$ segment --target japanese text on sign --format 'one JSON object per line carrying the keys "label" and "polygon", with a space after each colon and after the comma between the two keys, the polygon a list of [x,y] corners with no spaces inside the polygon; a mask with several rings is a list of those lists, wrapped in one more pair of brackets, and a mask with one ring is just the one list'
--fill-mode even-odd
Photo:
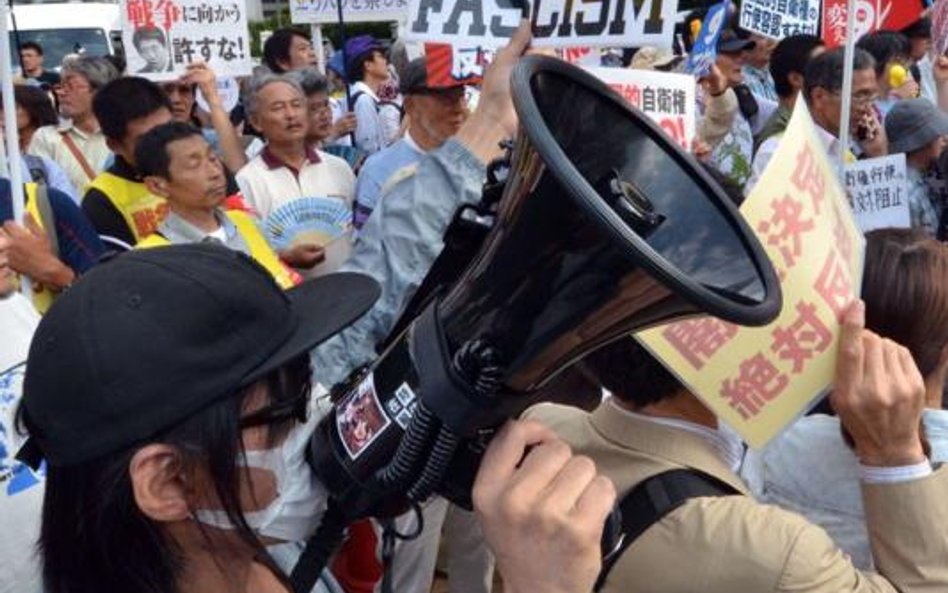
{"label": "japanese text on sign", "polygon": [[815,132],[804,102],[798,102],[784,138],[760,182],[742,207],[742,213],[766,251],[779,276],[783,298],[782,309],[777,319],[766,327],[744,328],[710,317],[692,318],[641,332],[636,337],[695,393],[715,414],[735,429],[751,446],[760,447],[774,437],[832,384],[841,315],[852,299],[858,296],[864,241],[851,216],[844,193],[828,163],[825,151]]}
{"label": "japanese text on sign", "polygon": [[911,224],[906,182],[906,163],[904,154],[900,153],[894,155],[858,161],[846,166],[845,177],[845,185],[851,202],[854,215],[861,230],[865,232],[880,228],[908,228]]}
{"label": "japanese text on sign", "polygon": [[740,26],[746,29],[774,39],[781,39],[792,35],[803,34],[817,35],[819,26],[820,6],[820,0],[743,0],[741,4],[740,19]]}
{"label": "japanese text on sign", "polygon": [[[572,0],[535,0],[524,4],[528,7],[533,33],[532,44],[536,47],[610,46],[671,46],[678,2],[671,0],[586,0],[579,2]],[[448,43],[461,47],[502,47],[513,34],[524,15],[522,9],[512,0],[409,0],[408,40]]]}
{"label": "japanese text on sign", "polygon": [[672,139],[686,150],[690,150],[695,135],[696,125],[695,78],[689,75],[641,70],[596,67],[587,69],[606,83],[623,97],[632,105],[645,113],[669,135]]}
{"label": "japanese text on sign", "polygon": [[[854,12],[856,19],[854,26],[856,40],[867,33],[882,29],[898,31],[920,18],[923,3],[903,0],[855,0]],[[825,0],[823,8],[823,38],[828,50],[843,45],[846,35],[847,11],[847,0]]]}
{"label": "japanese text on sign", "polygon": [[291,22],[317,24],[334,23],[338,22],[338,11],[337,2],[342,1],[343,17],[346,22],[374,22],[403,20],[407,14],[408,0],[290,0]]}
{"label": "japanese text on sign", "polygon": [[184,74],[188,65],[197,61],[205,61],[219,76],[248,76],[252,68],[245,6],[243,1],[185,0],[124,0],[122,4],[123,39],[129,71],[158,81],[175,79]]}

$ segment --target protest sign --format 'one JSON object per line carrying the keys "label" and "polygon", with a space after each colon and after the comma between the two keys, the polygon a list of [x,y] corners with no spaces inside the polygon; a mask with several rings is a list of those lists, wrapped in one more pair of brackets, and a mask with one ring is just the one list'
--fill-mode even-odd
{"label": "protest sign", "polygon": [[123,44],[125,48],[128,72],[158,81],[174,80],[185,74],[187,65],[202,60],[219,76],[249,76],[252,70],[249,37],[244,0],[122,0],[121,7]]}
{"label": "protest sign", "polygon": [[427,83],[430,87],[434,88],[455,86],[459,84],[476,85],[481,83],[484,71],[492,57],[492,51],[476,48],[459,48],[446,44],[430,44],[425,44]]}
{"label": "protest sign", "polygon": [[[855,0],[855,36],[857,40],[865,34],[882,29],[897,31],[907,26],[919,18],[923,10],[921,0]],[[847,11],[847,0],[825,0],[823,8],[823,39],[828,49],[843,46],[846,35]]]}
{"label": "protest sign", "polygon": [[814,399],[827,391],[833,382],[841,317],[850,302],[858,296],[865,242],[851,215],[848,203],[803,101],[798,101],[789,125],[759,184],[741,207],[742,214],[759,239],[778,273],[784,302],[777,320],[762,328],[741,327],[707,316],[695,317],[641,332],[635,336],[722,420],[735,429],[750,446],[762,447],[805,410]]}
{"label": "protest sign", "polygon": [[769,38],[780,39],[793,35],[802,34],[818,35],[820,11],[820,0],[742,0],[739,18],[741,27]]}
{"label": "protest sign", "polygon": [[599,48],[585,46],[583,47],[566,47],[558,50],[562,59],[570,63],[582,66],[600,66],[602,61]]}
{"label": "protest sign", "polygon": [[345,22],[367,22],[396,21],[404,19],[407,13],[408,0],[289,0],[292,23],[320,24],[335,23],[339,20],[337,2],[342,1],[343,17]]}
{"label": "protest sign", "polygon": [[911,224],[906,184],[906,163],[904,154],[900,153],[877,158],[862,160],[846,165],[845,174],[845,185],[851,201],[853,213],[861,230],[865,232],[880,228],[908,228]]}
{"label": "protest sign", "polygon": [[[236,79],[232,77],[222,77],[216,79],[216,85],[221,104],[224,110],[228,112],[232,111],[236,106],[239,100],[240,94],[240,90],[239,85]],[[210,107],[202,92],[198,89],[195,98],[199,108],[210,114]]]}
{"label": "protest sign", "polygon": [[[528,9],[533,31],[533,47],[619,46],[626,47],[649,45],[671,48],[677,8],[677,0],[585,0],[579,3],[572,0],[536,0],[524,4]],[[409,7],[406,39],[415,41],[447,43],[460,47],[484,47],[497,48],[505,45],[516,29],[524,14],[518,3],[510,0],[409,0]]]}
{"label": "protest sign", "polygon": [[931,15],[932,25],[932,50],[935,56],[945,55],[948,50],[948,1],[943,0],[936,3],[932,9]]}
{"label": "protest sign", "polygon": [[645,113],[685,150],[691,150],[696,128],[696,79],[690,75],[643,70],[595,67],[586,69],[605,82],[622,96],[632,105]]}
{"label": "protest sign", "polygon": [[705,76],[710,70],[717,56],[717,46],[727,15],[728,0],[726,0],[711,7],[707,13],[688,59],[686,70],[697,78]]}

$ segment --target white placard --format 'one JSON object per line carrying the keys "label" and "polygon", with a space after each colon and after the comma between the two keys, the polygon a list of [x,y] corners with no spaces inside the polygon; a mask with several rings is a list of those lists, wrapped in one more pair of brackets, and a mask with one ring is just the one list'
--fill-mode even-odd
{"label": "white placard", "polygon": [[[671,47],[677,7],[677,0],[535,0],[528,3],[534,38],[532,45],[538,47],[612,46],[617,47],[633,47],[647,45]],[[448,43],[461,47],[483,47],[496,48],[505,45],[516,29],[523,15],[515,0],[409,0],[407,39],[419,41]]]}
{"label": "white placard", "polygon": [[[223,77],[216,80],[217,91],[224,111],[230,112],[235,108],[239,100],[240,94],[240,88],[236,79],[231,77]],[[199,88],[196,93],[196,100],[199,107],[204,111],[210,113],[210,108],[205,98]]]}
{"label": "white placard", "polygon": [[696,79],[690,75],[643,70],[595,67],[587,69],[615,90],[634,106],[645,113],[685,150],[690,151],[696,132]]}
{"label": "white placard", "polygon": [[346,23],[357,22],[371,22],[398,21],[406,18],[408,6],[408,0],[289,0],[292,23],[326,24],[338,22],[338,12],[337,1],[342,1],[343,17]]}
{"label": "white placard", "polygon": [[900,153],[882,157],[857,161],[846,166],[845,175],[845,184],[858,225],[864,233],[878,228],[907,228],[911,226],[911,222],[907,191],[905,154]]}
{"label": "white placard", "polygon": [[245,0],[121,0],[122,35],[127,61],[127,72],[131,75],[139,75],[157,81],[173,80],[183,76],[189,63],[204,61],[219,76],[249,76],[252,69]]}
{"label": "white placard", "polygon": [[817,35],[819,31],[820,13],[820,0],[742,0],[740,14],[740,27],[773,39],[782,39],[791,35],[804,34]]}

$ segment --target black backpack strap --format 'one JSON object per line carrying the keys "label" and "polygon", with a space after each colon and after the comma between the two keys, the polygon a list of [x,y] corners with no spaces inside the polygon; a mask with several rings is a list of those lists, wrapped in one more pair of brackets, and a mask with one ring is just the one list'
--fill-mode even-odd
{"label": "black backpack strap", "polygon": [[[350,102],[349,109],[350,112],[354,112],[355,107],[360,97],[367,94],[365,92],[360,90],[352,94],[348,101]],[[373,99],[373,103],[375,104],[376,112],[378,109],[378,102]],[[371,95],[369,99],[372,99]]]}
{"label": "black backpack strap", "polygon": [[717,478],[695,469],[676,469],[655,475],[641,482],[625,495],[617,505],[620,512],[622,529],[619,543],[603,560],[603,566],[594,588],[595,593],[600,591],[609,573],[626,549],[651,526],[692,498],[707,497],[715,497],[742,494],[737,489]]}

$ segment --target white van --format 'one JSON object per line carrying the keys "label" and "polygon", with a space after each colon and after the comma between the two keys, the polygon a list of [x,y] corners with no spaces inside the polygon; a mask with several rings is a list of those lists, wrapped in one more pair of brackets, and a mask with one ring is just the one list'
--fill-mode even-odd
{"label": "white van", "polygon": [[[69,54],[82,52],[87,55],[98,56],[122,54],[119,3],[77,2],[58,2],[56,3],[14,4],[13,11],[17,33],[13,33],[13,23],[11,19],[11,47],[17,48],[17,34],[20,42],[35,41],[44,48],[44,68],[58,71],[63,58]],[[14,66],[18,67],[16,55],[14,51]]]}

